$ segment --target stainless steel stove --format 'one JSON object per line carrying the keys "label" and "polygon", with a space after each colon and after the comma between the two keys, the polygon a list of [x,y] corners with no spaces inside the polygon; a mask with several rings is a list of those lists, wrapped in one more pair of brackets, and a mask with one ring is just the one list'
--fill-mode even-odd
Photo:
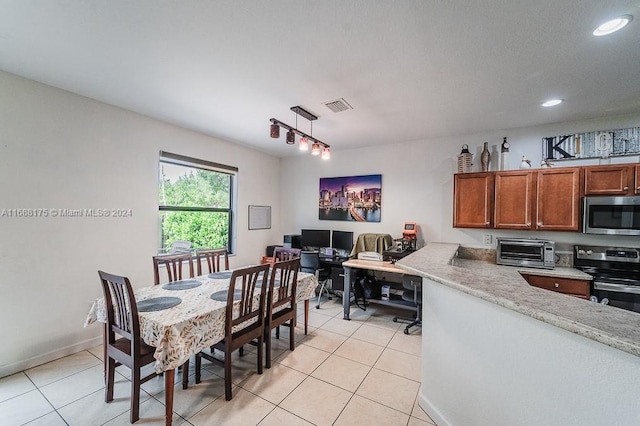
{"label": "stainless steel stove", "polygon": [[593,276],[593,282],[592,295],[600,301],[606,298],[610,305],[640,313],[640,248],[594,246],[574,245],[574,267]]}

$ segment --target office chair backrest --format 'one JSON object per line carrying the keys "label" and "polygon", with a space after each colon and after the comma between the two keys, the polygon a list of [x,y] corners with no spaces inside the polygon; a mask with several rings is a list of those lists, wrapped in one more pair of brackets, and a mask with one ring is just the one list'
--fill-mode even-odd
{"label": "office chair backrest", "polygon": [[314,274],[320,267],[320,262],[319,255],[317,251],[301,251],[300,258],[300,271]]}

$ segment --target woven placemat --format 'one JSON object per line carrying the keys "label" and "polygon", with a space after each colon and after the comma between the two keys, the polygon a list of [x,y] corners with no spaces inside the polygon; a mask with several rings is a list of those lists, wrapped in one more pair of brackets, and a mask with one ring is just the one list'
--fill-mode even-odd
{"label": "woven placemat", "polygon": [[178,305],[183,301],[177,297],[155,297],[137,302],[138,312],[148,312],[164,310]]}
{"label": "woven placemat", "polygon": [[219,271],[221,272],[217,272],[209,274],[208,277],[214,279],[227,279],[231,278],[232,274],[232,271]]}
{"label": "woven placemat", "polygon": [[[210,297],[210,298],[214,300],[223,302],[227,302],[228,292],[228,290],[224,290],[213,293]],[[240,300],[242,293],[243,292],[239,289],[238,289],[234,291],[234,300]]]}
{"label": "woven placemat", "polygon": [[163,285],[162,288],[168,290],[184,290],[194,288],[203,284],[199,281],[195,280],[182,280],[168,283]]}

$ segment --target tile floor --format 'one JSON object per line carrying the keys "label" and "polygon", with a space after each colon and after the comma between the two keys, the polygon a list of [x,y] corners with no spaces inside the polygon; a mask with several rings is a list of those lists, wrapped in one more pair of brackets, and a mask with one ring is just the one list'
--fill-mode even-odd
{"label": "tile floor", "polygon": [[[297,345],[295,351],[289,351],[286,329],[283,338],[274,341],[274,364],[260,376],[255,371],[256,354],[253,348],[247,350],[241,359],[234,353],[233,381],[234,385],[232,402],[224,399],[223,368],[217,364],[203,362],[203,381],[196,386],[192,361],[189,390],[181,389],[181,377],[176,377],[174,409],[174,425],[312,425],[431,425],[435,424],[416,402],[420,382],[421,360],[421,332],[419,327],[414,328],[411,335],[404,335],[404,325],[391,321],[394,315],[408,313],[377,305],[368,306],[367,312],[352,307],[352,321],[343,321],[341,301],[337,299],[322,304],[319,310],[311,306],[309,335],[303,334],[303,316],[299,319],[296,331]],[[0,379],[0,425],[129,425],[129,370],[118,366],[114,402],[105,404],[101,345],[88,350]],[[164,424],[164,382],[162,378],[154,378],[142,386],[139,425]]]}

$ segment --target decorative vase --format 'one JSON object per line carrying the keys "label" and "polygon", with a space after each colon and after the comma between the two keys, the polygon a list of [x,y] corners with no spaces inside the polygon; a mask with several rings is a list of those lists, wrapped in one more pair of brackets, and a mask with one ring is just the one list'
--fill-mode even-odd
{"label": "decorative vase", "polygon": [[481,154],[481,162],[482,172],[485,172],[489,170],[490,153],[488,147],[488,142],[484,142],[484,145],[483,150]]}

